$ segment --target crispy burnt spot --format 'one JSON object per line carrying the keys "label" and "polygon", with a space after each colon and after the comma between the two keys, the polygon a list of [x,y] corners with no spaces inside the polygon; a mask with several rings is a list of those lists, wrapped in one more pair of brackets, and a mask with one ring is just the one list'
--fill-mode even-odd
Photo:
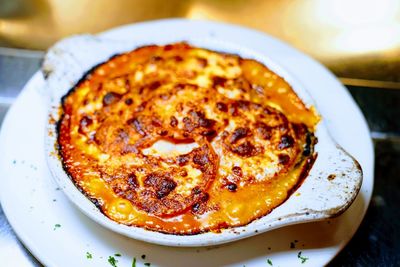
{"label": "crispy burnt spot", "polygon": [[182,62],[183,60],[183,58],[181,56],[177,55],[173,57],[173,60],[176,62]]}
{"label": "crispy burnt spot", "polygon": [[208,64],[208,60],[204,58],[198,57],[197,60],[200,67],[203,68],[207,67]]}
{"label": "crispy burnt spot", "polygon": [[224,141],[225,145],[229,150],[238,155],[242,157],[249,157],[254,156],[262,152],[262,147],[256,146],[251,142],[251,138],[252,134],[250,129],[246,127],[238,127],[231,133],[224,131],[221,136]]}
{"label": "crispy burnt spot", "polygon": [[292,147],[294,143],[294,138],[289,135],[283,135],[282,137],[281,135],[280,141],[278,145],[278,149],[281,150]]}
{"label": "crispy burnt spot", "polygon": [[234,166],[232,169],[233,174],[234,174],[239,177],[242,177],[243,175],[243,173],[241,167],[237,166]]}
{"label": "crispy burnt spot", "polygon": [[125,153],[124,151],[128,149],[131,138],[134,131],[125,125],[120,125],[116,123],[114,117],[110,117],[99,123],[97,128],[90,132],[90,141],[95,143],[96,145],[100,147],[103,152],[115,156],[120,155]]}
{"label": "crispy burnt spot", "polygon": [[209,130],[205,130],[200,133],[200,135],[204,136],[205,137],[209,140],[210,140],[216,136],[217,135],[217,131],[213,129]]}
{"label": "crispy burnt spot", "polygon": [[313,152],[313,147],[316,142],[316,139],[312,132],[307,132],[304,146],[303,151],[303,156],[310,156]]}
{"label": "crispy burnt spot", "polygon": [[188,172],[184,169],[180,171],[179,174],[179,175],[183,177],[187,177],[188,176]]}
{"label": "crispy burnt spot", "polygon": [[188,163],[190,159],[190,155],[186,154],[185,155],[181,155],[177,156],[176,161],[179,166],[183,166],[187,164]]}
{"label": "crispy burnt spot", "polygon": [[127,124],[133,127],[136,131],[138,133],[143,136],[147,135],[146,134],[145,130],[143,126],[143,125],[138,118],[135,117],[130,119],[127,122]]}
{"label": "crispy burnt spot", "polygon": [[237,78],[234,81],[235,87],[239,88],[242,92],[249,92],[251,87],[251,85],[247,79],[242,76]]}
{"label": "crispy burnt spot", "polygon": [[217,158],[210,149],[207,145],[203,145],[200,147],[195,149],[191,152],[193,155],[193,163],[203,172],[208,172],[212,171],[213,165],[217,164],[216,163]]}
{"label": "crispy burnt spot", "polygon": [[195,194],[196,202],[192,205],[191,209],[192,213],[199,215],[202,214],[207,211],[207,202],[209,199],[209,194],[205,192],[199,191]]}
{"label": "crispy burnt spot", "polygon": [[[179,214],[198,205],[197,213],[202,212],[206,209],[205,205],[207,193],[205,193],[210,183],[216,176],[218,162],[218,158],[210,145],[206,143],[186,154],[175,157],[175,160],[171,159],[163,160],[164,164],[171,164],[169,168],[164,166],[162,171],[160,170],[154,171],[146,175],[143,184],[143,188],[137,189],[131,195],[134,199],[130,199],[133,204],[150,213],[160,216],[169,216]],[[183,179],[191,179],[185,168],[182,167],[188,165],[201,171],[201,176],[196,178],[196,183],[191,191],[177,191],[175,188],[179,185],[173,177],[186,177]],[[160,168],[159,160],[154,159],[154,161],[149,160],[151,156],[147,155],[149,162],[152,162],[156,168]]]}
{"label": "crispy burnt spot", "polygon": [[300,138],[305,135],[308,131],[307,126],[305,124],[301,123],[302,124],[294,123],[293,122],[292,127],[293,128],[295,135],[295,137]]}
{"label": "crispy burnt spot", "polygon": [[193,122],[189,117],[184,117],[182,120],[182,121],[184,125],[184,129],[188,132],[192,132],[196,127],[196,126]]}
{"label": "crispy burnt spot", "polygon": [[175,116],[171,116],[170,119],[170,126],[172,127],[176,127],[178,125],[178,121]]}
{"label": "crispy burnt spot", "polygon": [[242,111],[248,112],[252,109],[255,110],[261,107],[260,105],[248,101],[242,100],[238,100],[230,103],[228,110],[228,113],[232,116],[237,116],[241,113],[239,112]]}
{"label": "crispy burnt spot", "polygon": [[278,160],[279,164],[287,165],[285,164],[289,163],[290,159],[290,156],[286,154],[279,154],[278,156]]}
{"label": "crispy burnt spot", "polygon": [[165,197],[172,191],[176,188],[177,184],[171,177],[172,176],[168,173],[163,173],[155,172],[148,175],[147,176],[144,181],[144,185],[148,187],[152,187],[155,191],[156,195],[158,199],[161,199]]}
{"label": "crispy burnt spot", "polygon": [[189,116],[185,117],[182,119],[183,125],[184,130],[187,137],[191,136],[194,134],[198,134],[202,136],[207,137],[209,140],[217,135],[217,131],[214,128],[216,121],[211,119],[206,118],[206,117],[203,111],[193,111],[193,110],[189,112]]}
{"label": "crispy burnt spot", "polygon": [[212,79],[213,87],[215,88],[219,86],[223,87],[227,81],[227,79],[223,77],[218,76],[214,76]]}
{"label": "crispy burnt spot", "polygon": [[158,118],[154,116],[154,117],[151,118],[151,125],[155,127],[161,127],[163,125],[162,121]]}
{"label": "crispy burnt spot", "polygon": [[197,123],[199,127],[208,128],[214,127],[215,121],[207,118],[206,117],[203,111],[191,111],[190,114],[195,122]]}
{"label": "crispy burnt spot", "polygon": [[114,92],[108,92],[103,98],[103,106],[108,106],[113,104],[117,102],[121,99],[122,95],[119,94]]}
{"label": "crispy burnt spot", "polygon": [[157,195],[152,188],[148,187],[146,189],[141,191],[138,195],[139,195],[138,199],[133,199],[134,203],[143,210],[149,213],[154,214],[158,216],[172,216],[176,214],[181,212],[185,208],[184,201],[179,195],[175,195],[176,199],[167,196],[160,198],[157,197]]}
{"label": "crispy burnt spot", "polygon": [[239,111],[238,106],[235,102],[233,103],[230,104],[232,105],[229,105],[228,111],[229,115],[233,116],[234,117],[239,115]]}
{"label": "crispy burnt spot", "polygon": [[201,145],[201,146],[194,149],[190,152],[186,154],[180,155],[176,157],[176,164],[182,167],[189,164],[198,169],[202,172],[205,179],[203,184],[206,185],[209,180],[214,180],[217,170],[218,161],[218,157],[213,150],[210,144],[206,143]]}
{"label": "crispy burnt spot", "polygon": [[227,184],[226,187],[230,192],[236,192],[237,188],[237,185],[234,183],[231,182]]}
{"label": "crispy burnt spot", "polygon": [[245,157],[249,157],[254,156],[260,153],[260,149],[256,147],[249,141],[244,141],[246,142],[239,144],[241,145],[236,146],[231,149],[232,151],[240,156]]}
{"label": "crispy burnt spot", "polygon": [[162,57],[157,55],[158,56],[153,56],[150,58],[150,62],[159,62],[163,60],[163,58]]}
{"label": "crispy burnt spot", "polygon": [[243,100],[239,100],[235,102],[235,103],[239,109],[243,110],[248,111],[251,109],[249,108],[256,109],[260,107],[261,106],[255,103],[252,103],[248,101]]}
{"label": "crispy burnt spot", "polygon": [[233,144],[235,143],[239,140],[249,135],[250,133],[250,132],[249,128],[243,127],[238,127],[240,128],[236,128],[232,134],[230,139],[230,143]]}
{"label": "crispy burnt spot", "polygon": [[151,82],[153,83],[149,84],[148,88],[153,91],[154,90],[155,90],[161,86],[161,83],[158,81],[154,81],[156,82]]}
{"label": "crispy burnt spot", "polygon": [[163,137],[167,136],[168,134],[168,130],[160,129],[162,130],[158,130],[157,133],[159,135]]}
{"label": "crispy burnt spot", "polygon": [[195,154],[193,158],[193,162],[198,165],[201,166],[203,166],[210,162],[209,161],[208,156],[205,154]]}
{"label": "crispy burnt spot", "polygon": [[129,106],[133,104],[133,102],[132,98],[128,98],[125,100],[125,104]]}
{"label": "crispy burnt spot", "polygon": [[109,183],[112,189],[116,194],[120,196],[124,194],[124,193],[127,189],[121,178],[112,178],[110,182]]}
{"label": "crispy burnt spot", "polygon": [[270,140],[272,136],[273,132],[273,127],[271,127],[266,124],[262,122],[257,122],[255,126],[256,129],[258,134],[265,140]]}
{"label": "crispy burnt spot", "polygon": [[219,111],[226,112],[228,111],[228,107],[225,103],[221,102],[217,102],[216,105],[216,106]]}
{"label": "crispy burnt spot", "polygon": [[139,182],[138,184],[137,178],[135,174],[136,173],[132,173],[128,175],[127,182],[131,190],[132,188],[133,190],[139,187]]}
{"label": "crispy burnt spot", "polygon": [[92,126],[93,121],[91,117],[89,116],[83,116],[80,121],[79,123],[79,127],[78,129],[79,133],[84,134],[88,131],[88,128],[91,124]]}
{"label": "crispy burnt spot", "polygon": [[141,111],[145,110],[146,107],[148,103],[147,101],[145,101],[141,102],[136,108],[135,111],[138,112],[143,112]]}

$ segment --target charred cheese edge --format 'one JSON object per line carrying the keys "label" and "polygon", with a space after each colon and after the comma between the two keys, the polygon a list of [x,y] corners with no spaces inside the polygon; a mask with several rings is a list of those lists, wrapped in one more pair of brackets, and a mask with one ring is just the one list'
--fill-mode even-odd
{"label": "charred cheese edge", "polygon": [[65,170],[76,185],[107,217],[119,223],[171,234],[193,234],[244,225],[267,214],[286,200],[307,174],[316,156],[313,150],[316,139],[313,133],[319,118],[313,107],[307,107],[300,99],[285,80],[260,63],[254,60],[194,47],[183,42],[164,46],[146,46],[114,57],[91,70],[62,100],[61,116],[57,128],[59,153]]}

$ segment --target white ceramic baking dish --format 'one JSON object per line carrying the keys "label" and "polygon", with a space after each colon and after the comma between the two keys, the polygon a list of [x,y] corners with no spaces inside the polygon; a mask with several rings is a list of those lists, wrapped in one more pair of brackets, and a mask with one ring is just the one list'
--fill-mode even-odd
{"label": "white ceramic baking dish", "polygon": [[[340,215],[349,207],[357,195],[362,183],[362,170],[357,161],[340,147],[331,137],[322,116],[315,133],[318,140],[315,150],[318,155],[312,168],[302,184],[288,199],[269,214],[244,226],[226,229],[219,233],[210,232],[193,235],[172,235],[146,230],[142,228],[118,224],[107,217],[84,195],[77,188],[65,172],[58,156],[56,141],[57,136],[54,120],[49,120],[45,138],[46,155],[49,168],[54,178],[71,201],[85,214],[103,226],[128,237],[153,243],[172,246],[204,246],[220,244],[240,239],[292,224],[303,223],[325,219]],[[43,66],[43,72],[46,79],[46,90],[50,100],[49,116],[57,121],[62,98],[89,69],[116,54],[149,44],[163,44],[184,41],[196,46],[213,50],[237,54],[245,58],[253,58],[263,63],[288,81],[304,103],[318,107],[318,103],[314,103],[307,91],[294,77],[278,64],[269,58],[269,51],[262,45],[270,40],[262,34],[239,27],[206,22],[179,21],[181,23],[168,23],[157,28],[157,22],[150,27],[145,24],[138,25],[136,31],[137,35],[124,35],[122,30],[111,38],[107,33],[100,35],[81,35],[65,39],[54,45],[47,53]]]}

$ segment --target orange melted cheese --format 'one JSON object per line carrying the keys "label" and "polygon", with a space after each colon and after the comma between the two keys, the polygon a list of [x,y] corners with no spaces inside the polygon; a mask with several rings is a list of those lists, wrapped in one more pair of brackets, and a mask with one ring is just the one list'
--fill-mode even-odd
{"label": "orange melted cheese", "polygon": [[305,106],[286,81],[257,61],[189,46],[183,43],[163,46],[147,46],[114,57],[90,71],[63,99],[62,116],[58,124],[58,137],[59,151],[66,171],[78,187],[111,219],[117,222],[162,232],[177,234],[192,234],[248,224],[255,219],[265,215],[285,201],[312,164],[314,139],[313,130],[319,119],[314,109]]}

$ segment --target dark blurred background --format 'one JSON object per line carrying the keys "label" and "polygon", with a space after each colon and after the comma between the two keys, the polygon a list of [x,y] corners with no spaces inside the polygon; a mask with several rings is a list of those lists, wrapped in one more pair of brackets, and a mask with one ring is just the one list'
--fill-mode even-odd
{"label": "dark blurred background", "polygon": [[[0,0],[0,124],[8,108],[13,102],[25,83],[39,67],[45,50],[60,38],[77,33],[96,33],[119,25],[162,18],[179,17],[214,20],[243,25],[260,30],[285,41],[318,60],[331,70],[346,86],[362,110],[367,119],[375,146],[376,161],[375,170],[375,186],[372,201],[364,221],[353,239],[331,264],[333,266],[400,266],[400,212],[398,206],[400,202],[400,111],[400,0],[394,0],[230,0],[172,0],[168,1],[156,0],[95,0]],[[7,250],[35,265],[39,265],[20,244],[7,223],[0,207],[0,250]]]}
{"label": "dark blurred background", "polygon": [[0,0],[0,46],[44,50],[60,38],[77,33],[98,32],[123,24],[169,17],[182,17],[194,19],[208,19],[244,25],[266,32],[287,42],[322,62],[348,85],[365,85],[379,87],[399,88],[400,46],[400,0],[332,0],[328,1],[314,0],[189,0],[186,1],[176,0],[163,1],[159,0],[98,0],[94,1],[88,0]]}

